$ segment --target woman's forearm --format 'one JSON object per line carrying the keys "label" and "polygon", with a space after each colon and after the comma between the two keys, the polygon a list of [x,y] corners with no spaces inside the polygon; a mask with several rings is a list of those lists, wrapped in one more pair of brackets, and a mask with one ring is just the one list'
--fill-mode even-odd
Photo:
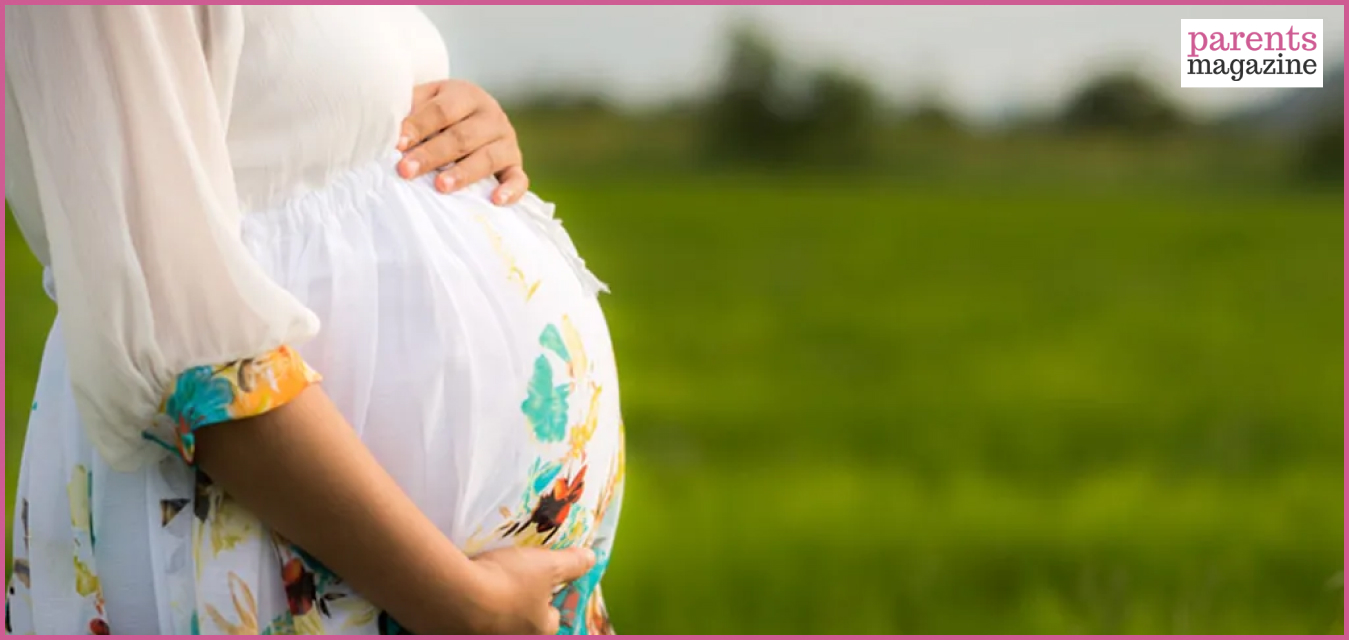
{"label": "woman's forearm", "polygon": [[267,525],[325,564],[375,605],[418,633],[449,633],[469,631],[466,622],[472,562],[432,524],[375,459],[317,384],[284,406],[254,418],[203,428],[197,432],[197,462],[213,481]]}

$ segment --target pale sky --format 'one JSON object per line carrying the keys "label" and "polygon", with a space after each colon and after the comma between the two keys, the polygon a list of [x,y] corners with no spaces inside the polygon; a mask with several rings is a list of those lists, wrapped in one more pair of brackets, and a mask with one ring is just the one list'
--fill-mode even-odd
{"label": "pale sky", "polygon": [[1181,18],[1322,18],[1326,32],[1325,68],[1343,59],[1343,6],[1151,6],[1129,7],[1050,6],[1033,7],[857,6],[424,6],[446,37],[453,75],[471,80],[506,98],[537,87],[597,89],[626,104],[648,104],[705,90],[716,80],[728,21],[738,14],[754,17],[777,39],[784,53],[807,65],[838,63],[865,74],[886,94],[901,98],[932,87],[968,116],[980,120],[1059,104],[1089,73],[1107,65],[1132,65],[1158,80],[1159,85],[1198,111],[1217,112],[1269,98],[1286,89],[1180,89],[1178,66]]}

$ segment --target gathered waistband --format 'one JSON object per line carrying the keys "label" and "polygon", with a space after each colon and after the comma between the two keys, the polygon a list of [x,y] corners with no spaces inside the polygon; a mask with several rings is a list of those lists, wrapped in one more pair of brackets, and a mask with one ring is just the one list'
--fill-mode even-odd
{"label": "gathered waistband", "polygon": [[490,199],[499,183],[495,177],[489,177],[464,187],[451,194],[442,194],[434,188],[435,172],[409,180],[397,175],[395,166],[402,155],[395,152],[380,159],[351,168],[320,188],[294,196],[275,207],[249,212],[242,217],[242,231],[245,237],[297,233],[313,224],[328,223],[352,215],[367,215],[383,201],[403,194],[420,201],[426,198],[473,199],[475,205],[511,210],[536,229],[555,246],[572,267],[585,290],[591,294],[608,291],[608,287],[589,271],[561,223],[554,215],[556,206],[527,191],[517,204],[498,207]]}
{"label": "gathered waistband", "polygon": [[[331,209],[347,207],[358,203],[369,194],[389,188],[419,188],[434,189],[434,180],[437,172],[432,172],[414,179],[406,179],[397,174],[396,165],[403,156],[395,151],[376,159],[359,164],[340,172],[322,186],[290,196],[277,205],[251,210],[245,213],[245,218],[283,214],[300,210]],[[489,177],[461,189],[458,193],[489,198],[498,183],[494,177]]]}

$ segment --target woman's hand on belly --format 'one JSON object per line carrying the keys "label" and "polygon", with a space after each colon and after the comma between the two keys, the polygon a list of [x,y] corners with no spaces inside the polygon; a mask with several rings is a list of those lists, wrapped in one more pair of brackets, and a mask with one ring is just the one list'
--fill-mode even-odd
{"label": "woman's hand on belly", "polygon": [[516,203],[528,189],[528,177],[523,168],[522,154],[511,122],[498,102],[480,87],[462,80],[444,80],[415,87],[412,112],[403,122],[397,149],[405,154],[398,166],[399,174],[410,180],[454,163],[454,167],[441,171],[435,182],[440,192],[449,193],[494,174],[501,183],[493,195],[493,202],[499,205]]}
{"label": "woman's hand on belly", "polygon": [[577,548],[561,551],[522,547],[499,549],[482,554],[474,559],[476,579],[472,590],[476,597],[470,611],[479,618],[468,621],[475,633],[494,634],[557,634],[560,622],[560,612],[550,603],[560,588],[584,576],[594,565],[596,558],[589,549]]}

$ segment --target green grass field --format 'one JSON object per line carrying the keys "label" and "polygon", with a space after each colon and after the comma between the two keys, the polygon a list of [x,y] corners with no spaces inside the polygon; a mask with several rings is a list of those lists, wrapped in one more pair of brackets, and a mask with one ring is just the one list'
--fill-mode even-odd
{"label": "green grass field", "polygon": [[[605,590],[620,633],[1341,633],[1343,629],[1342,197],[1338,194],[1188,192],[1173,188],[989,187],[673,176],[541,183],[595,272],[614,289],[606,301],[620,363],[630,450],[630,483],[615,557]],[[52,307],[40,291],[38,271],[11,225],[7,246],[7,445],[11,495],[35,373]]]}

